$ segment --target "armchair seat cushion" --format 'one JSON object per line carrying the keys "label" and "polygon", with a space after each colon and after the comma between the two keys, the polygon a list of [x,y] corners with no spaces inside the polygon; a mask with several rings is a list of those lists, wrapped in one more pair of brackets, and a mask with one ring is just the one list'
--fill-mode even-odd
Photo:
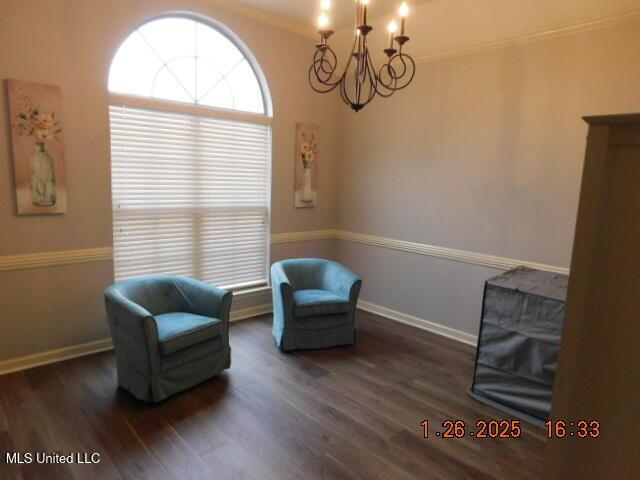
{"label": "armchair seat cushion", "polygon": [[323,315],[331,315],[345,313],[349,311],[350,307],[349,300],[327,290],[311,289],[299,290],[294,292],[294,315],[299,318]]}
{"label": "armchair seat cushion", "polygon": [[221,335],[223,326],[221,321],[217,319],[189,313],[179,312],[154,315],[158,331],[159,350],[162,355],[169,355],[181,350],[217,337]]}

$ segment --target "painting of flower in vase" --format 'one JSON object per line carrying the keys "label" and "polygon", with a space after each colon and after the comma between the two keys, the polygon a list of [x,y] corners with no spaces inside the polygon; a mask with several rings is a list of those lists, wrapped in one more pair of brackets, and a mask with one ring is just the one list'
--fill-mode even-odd
{"label": "painting of flower in vase", "polygon": [[318,142],[319,138],[319,127],[314,125],[298,123],[296,130],[296,150],[295,163],[294,204],[294,208],[304,208],[315,207],[317,203]]}
{"label": "painting of flower in vase", "polygon": [[64,170],[64,157],[63,130],[60,119],[61,102],[60,89],[55,86],[11,80],[7,80],[7,86],[11,127],[12,149],[18,214],[57,214],[66,212],[67,204]]}

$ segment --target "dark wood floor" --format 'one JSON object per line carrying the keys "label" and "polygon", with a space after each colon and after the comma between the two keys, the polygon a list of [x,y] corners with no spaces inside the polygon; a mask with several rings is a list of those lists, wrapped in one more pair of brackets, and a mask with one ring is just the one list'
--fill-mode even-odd
{"label": "dark wood floor", "polygon": [[[116,387],[115,361],[112,352],[90,356],[0,377],[0,451],[30,452],[99,452],[102,461],[96,465],[37,465],[9,466],[0,458],[0,478],[177,479],[383,479],[387,480],[488,478],[493,479],[540,479],[545,441],[542,430],[524,425],[522,439],[445,439],[434,436],[444,418],[462,419],[474,428],[477,419],[504,418],[504,414],[471,399],[466,393],[472,374],[474,352],[471,347],[359,311],[358,346],[292,354],[279,353],[270,337],[270,317],[239,322],[231,326],[232,368],[215,379],[155,406],[143,405]],[[431,438],[423,439],[421,423],[425,418],[431,422]]]}

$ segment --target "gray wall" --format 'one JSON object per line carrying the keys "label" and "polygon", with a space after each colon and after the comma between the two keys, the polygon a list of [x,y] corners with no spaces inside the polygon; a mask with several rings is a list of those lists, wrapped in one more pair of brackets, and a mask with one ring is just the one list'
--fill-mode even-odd
{"label": "gray wall", "polygon": [[[414,84],[389,99],[378,99],[356,115],[343,106],[341,118],[341,154],[338,168],[339,190],[338,228],[343,230],[565,267],[569,267],[587,128],[582,115],[640,111],[640,23],[636,22],[598,30],[419,64]],[[361,297],[367,301],[476,335],[484,280],[499,270],[340,241],[337,247],[337,256],[365,278]],[[410,46],[410,51],[420,52],[420,46]]]}
{"label": "gray wall", "polygon": [[[0,100],[0,256],[61,250],[112,246],[112,232],[107,80],[110,63],[117,48],[135,26],[149,18],[169,11],[191,11],[211,17],[227,25],[247,44],[264,70],[274,102],[273,148],[272,233],[279,233],[331,228],[335,225],[336,203],[334,171],[337,105],[310,91],[304,74],[315,43],[311,40],[199,1],[179,0],[120,0],[98,1],[74,0],[3,0],[0,4],[0,80],[10,78],[60,85],[63,97],[62,121],[65,128],[66,168],[69,202],[66,216],[16,216],[11,162],[6,92],[3,85]],[[96,340],[108,336],[101,292],[113,281],[112,262],[96,262],[87,264],[4,272],[0,272],[0,360]],[[316,209],[293,209],[293,181],[295,124],[299,121],[319,124],[323,134],[319,180],[319,203]],[[331,242],[309,242],[296,245],[275,245],[272,250],[273,259],[287,257],[289,249],[294,255],[331,254]]]}

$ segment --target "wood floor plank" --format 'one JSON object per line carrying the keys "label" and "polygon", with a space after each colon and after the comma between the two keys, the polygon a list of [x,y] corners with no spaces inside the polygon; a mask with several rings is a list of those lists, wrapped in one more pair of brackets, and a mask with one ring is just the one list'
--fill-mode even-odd
{"label": "wood floor plank", "polygon": [[[0,480],[20,480],[24,478],[22,474],[20,466],[14,463],[8,463],[6,458],[0,458]],[[7,430],[0,431],[0,454],[4,455],[8,453],[16,452],[18,451],[15,447]]]}
{"label": "wood floor plank", "polygon": [[8,423],[7,416],[4,409],[2,402],[0,402],[0,432],[4,432],[8,431]]}
{"label": "wood floor plank", "polygon": [[502,413],[471,398],[467,393],[473,371],[474,349],[458,342],[359,311],[357,346],[316,351],[285,353],[278,350],[271,335],[270,316],[231,324],[232,368],[215,378],[154,406],[136,401],[129,393],[117,388],[116,364],[112,351],[0,377],[0,448],[10,451],[96,450],[105,456],[103,465],[84,468],[66,465],[28,465],[0,468],[0,479],[172,479],[213,478],[217,480],[308,480],[325,479],[366,480],[541,479],[544,456],[545,436],[543,430],[523,423],[523,438],[498,440],[422,438],[421,420],[429,419],[433,434],[443,419],[463,419],[472,429],[477,419],[510,418]]}
{"label": "wood floor plank", "polygon": [[297,371],[285,368],[289,363],[289,356],[277,352],[272,355],[266,355],[258,349],[254,348],[248,343],[244,343],[236,356],[239,360],[247,359],[251,364],[250,369],[257,375],[269,377],[280,383],[286,382],[285,388],[289,388],[302,398],[309,397],[322,402],[323,405],[330,406],[358,422],[364,424],[383,438],[389,438],[398,433],[402,428],[396,423],[388,420],[384,417],[376,414],[373,410],[343,394],[339,389],[335,389],[315,380],[320,377],[310,378],[303,375],[299,375]]}
{"label": "wood floor plank", "polygon": [[359,446],[357,437],[348,440],[334,434],[324,425],[311,418],[277,395],[257,384],[250,384],[242,387],[241,397],[239,401],[247,404],[260,405],[265,416],[256,416],[255,421],[257,426],[264,425],[271,431],[273,440],[296,451],[297,459],[305,459],[305,463],[319,460],[322,455],[326,454],[340,464],[351,470],[356,465],[354,473],[366,478],[375,479],[378,473],[387,468],[383,460]]}
{"label": "wood floor plank", "polygon": [[208,464],[212,472],[215,472],[215,477],[231,480],[260,480],[266,478],[274,478],[264,476],[264,472],[256,465],[245,451],[231,443],[225,443],[225,444],[202,455],[203,460]]}
{"label": "wood floor plank", "polygon": [[114,480],[122,478],[120,474],[108,453],[103,447],[85,415],[77,406],[62,382],[54,366],[46,365],[25,371],[25,375],[34,393],[34,397],[40,410],[49,423],[56,440],[55,450],[66,453],[85,453],[89,455],[96,453],[100,455],[100,461],[96,463],[72,463],[71,467],[76,477],[80,478],[84,477],[99,480]]}
{"label": "wood floor plank", "polygon": [[[24,372],[18,372],[0,376],[0,401],[6,414],[11,444],[15,452],[30,453],[35,457],[38,452],[47,452],[52,453],[57,451],[57,445],[56,432],[52,430],[49,422],[38,405]],[[43,464],[35,462],[19,466],[21,474],[25,479],[71,479],[76,478],[69,464]]]}
{"label": "wood floor plank", "polygon": [[171,475],[175,480],[184,479],[203,480],[209,478],[209,469],[206,464],[197,453],[192,450],[189,445],[156,410],[150,409],[144,411],[136,409],[126,416],[128,422],[140,439],[155,456],[156,458]]}
{"label": "wood floor plank", "polygon": [[282,448],[273,441],[269,431],[265,433],[255,427],[253,410],[261,411],[258,405],[249,410],[237,405],[232,396],[228,392],[207,384],[203,384],[182,397],[181,401],[188,409],[201,411],[205,409],[208,415],[203,420],[222,435],[227,442],[246,454],[247,462],[252,465],[251,469],[262,471],[265,479],[312,479],[296,463],[294,452]]}
{"label": "wood floor plank", "polygon": [[99,438],[105,451],[110,455],[123,478],[130,480],[144,479],[155,480],[167,480],[172,479],[169,474],[136,434],[127,422],[117,402],[120,393],[111,379],[105,383],[98,360],[105,359],[113,360],[113,353],[105,353],[89,357],[80,358],[57,364],[56,368],[65,386]]}
{"label": "wood floor plank", "polygon": [[[278,395],[309,417],[325,427],[334,436],[339,436],[346,440],[356,438],[358,447],[367,451],[383,461],[386,465],[379,464],[380,469],[399,478],[412,478],[409,470],[401,471],[406,465],[399,462],[397,455],[390,455],[392,437],[381,435],[369,427],[373,424],[378,423],[381,419],[375,412],[369,411],[367,419],[362,423],[345,413],[324,402],[325,397],[314,395],[312,391],[308,392],[309,383],[300,386],[283,378],[271,375],[268,367],[261,369],[259,364],[253,363],[246,367],[254,371],[256,376],[256,381],[261,387]],[[306,464],[321,469],[326,459]],[[395,424],[393,431],[394,436],[403,429]],[[376,471],[376,478],[380,472]],[[337,468],[334,464],[331,468]]]}

